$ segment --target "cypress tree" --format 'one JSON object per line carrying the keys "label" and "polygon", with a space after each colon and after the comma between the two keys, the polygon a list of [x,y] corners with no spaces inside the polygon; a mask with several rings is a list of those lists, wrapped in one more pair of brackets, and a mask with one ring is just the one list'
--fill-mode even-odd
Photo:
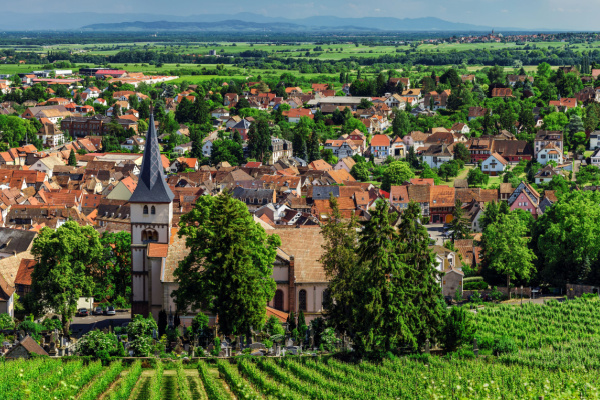
{"label": "cypress tree", "polygon": [[74,149],[71,149],[68,160],[68,164],[71,166],[76,166],[77,164],[77,162],[75,154],[73,150]]}
{"label": "cypress tree", "polygon": [[303,310],[300,310],[298,316],[297,330],[300,333],[301,341],[304,341],[308,327],[306,323],[306,320],[304,315]]}
{"label": "cypress tree", "polygon": [[399,251],[402,262],[408,266],[404,275],[404,284],[409,309],[405,316],[407,327],[411,333],[413,349],[424,344],[427,339],[436,339],[440,335],[446,315],[446,309],[443,300],[439,281],[440,277],[434,263],[434,256],[429,247],[429,236],[427,230],[421,221],[421,209],[417,203],[411,202],[403,214],[401,222],[398,227],[398,237],[400,241]]}

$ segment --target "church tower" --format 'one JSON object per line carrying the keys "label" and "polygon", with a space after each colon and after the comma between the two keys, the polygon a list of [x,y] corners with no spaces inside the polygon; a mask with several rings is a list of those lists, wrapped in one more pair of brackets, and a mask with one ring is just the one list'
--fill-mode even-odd
{"label": "church tower", "polygon": [[132,266],[132,315],[141,314],[147,317],[151,312],[157,318],[158,312],[162,309],[163,299],[161,279],[161,273],[170,240],[173,215],[173,201],[174,195],[166,182],[161,157],[153,115],[151,113],[141,168],[137,186],[130,199],[130,206]]}

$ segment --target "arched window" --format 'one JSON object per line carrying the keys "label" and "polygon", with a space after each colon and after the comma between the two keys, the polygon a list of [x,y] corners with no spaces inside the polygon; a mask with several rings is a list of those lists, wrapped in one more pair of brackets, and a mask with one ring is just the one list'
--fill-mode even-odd
{"label": "arched window", "polygon": [[158,240],[158,233],[156,230],[152,229],[147,229],[142,232],[142,241],[145,242],[157,242]]}
{"label": "arched window", "polygon": [[322,303],[323,309],[327,310],[330,300],[330,293],[329,289],[325,289],[323,292],[323,299]]}
{"label": "arched window", "polygon": [[143,213],[144,215],[148,215],[148,207],[146,204],[143,208]]}
{"label": "arched window", "polygon": [[302,289],[299,293],[299,310],[306,311],[307,311],[307,294],[306,290]]}
{"label": "arched window", "polygon": [[156,211],[155,206],[151,206],[151,214],[154,215],[156,214]]}
{"label": "arched window", "polygon": [[274,299],[274,307],[275,309],[283,311],[284,307],[284,295],[283,291],[279,289],[279,290],[276,291]]}

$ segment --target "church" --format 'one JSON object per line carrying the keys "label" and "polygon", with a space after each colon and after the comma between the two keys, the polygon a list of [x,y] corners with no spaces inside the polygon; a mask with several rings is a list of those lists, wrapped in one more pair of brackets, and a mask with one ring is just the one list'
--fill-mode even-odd
{"label": "church", "polygon": [[[131,314],[152,315],[157,321],[159,311],[164,310],[169,314],[174,314],[177,310],[171,294],[178,286],[173,274],[179,263],[188,253],[185,243],[185,237],[179,238],[178,227],[173,225],[173,214],[178,211],[173,208],[174,193],[167,183],[161,159],[160,149],[153,116],[151,114],[138,184],[129,201],[130,205],[132,268],[132,303]],[[255,221],[265,228],[267,234],[278,234],[283,242],[278,249],[272,276],[278,285],[273,299],[268,303],[267,314],[281,317],[286,313],[303,311],[308,321],[322,315],[324,298],[328,282],[321,264],[319,260],[323,252],[324,239],[318,226],[310,228],[274,228],[255,217]],[[180,319],[183,325],[189,326],[197,311],[183,312],[179,310]],[[216,319],[214,315],[209,315],[209,323],[214,323]]]}

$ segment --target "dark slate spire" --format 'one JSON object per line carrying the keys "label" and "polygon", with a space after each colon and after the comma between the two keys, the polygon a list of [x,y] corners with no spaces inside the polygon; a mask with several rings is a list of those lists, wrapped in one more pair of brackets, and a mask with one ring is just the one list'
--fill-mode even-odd
{"label": "dark slate spire", "polygon": [[166,182],[164,174],[153,114],[151,111],[142,164],[137,186],[129,201],[133,203],[168,203],[172,202],[174,195]]}

